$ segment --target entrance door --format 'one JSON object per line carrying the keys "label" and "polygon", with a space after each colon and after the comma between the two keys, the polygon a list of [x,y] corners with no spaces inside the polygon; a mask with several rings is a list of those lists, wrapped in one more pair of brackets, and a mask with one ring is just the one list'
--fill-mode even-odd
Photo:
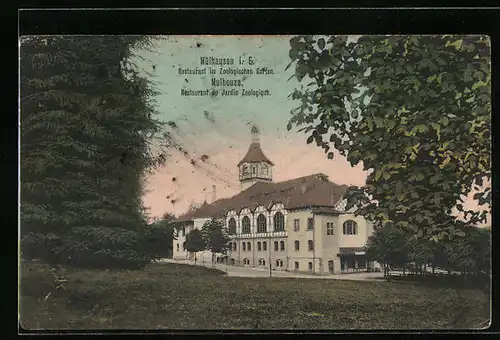
{"label": "entrance door", "polygon": [[332,260],[328,261],[328,265],[329,273],[332,274],[334,273],[334,262],[335,261]]}

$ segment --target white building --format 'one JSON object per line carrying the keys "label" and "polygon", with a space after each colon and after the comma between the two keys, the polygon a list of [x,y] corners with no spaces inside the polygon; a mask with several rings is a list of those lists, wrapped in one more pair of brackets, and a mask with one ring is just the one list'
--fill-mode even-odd
{"label": "white building", "polygon": [[[195,229],[201,229],[204,223],[214,217],[224,222],[231,236],[227,255],[216,254],[217,261],[222,261],[232,265],[268,268],[328,275],[357,270],[363,270],[376,264],[367,262],[363,249],[369,236],[373,233],[373,225],[363,218],[345,210],[345,202],[342,198],[348,186],[332,183],[325,174],[316,174],[276,183],[272,181],[272,169],[274,165],[264,154],[260,146],[258,129],[254,126],[252,130],[252,142],[247,153],[238,164],[240,182],[243,189],[240,193],[230,198],[218,200],[210,204],[205,204],[198,209],[182,216],[177,220],[184,223],[184,228],[174,242],[173,259],[193,259],[194,255],[182,249],[186,234]],[[213,260],[211,252],[201,252],[197,254],[197,260],[208,262]]]}

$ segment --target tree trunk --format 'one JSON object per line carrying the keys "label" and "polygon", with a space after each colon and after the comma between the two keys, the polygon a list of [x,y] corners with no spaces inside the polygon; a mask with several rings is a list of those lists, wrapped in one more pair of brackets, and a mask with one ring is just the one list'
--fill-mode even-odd
{"label": "tree trunk", "polygon": [[434,276],[435,272],[435,266],[433,262],[432,264],[432,273]]}
{"label": "tree trunk", "polygon": [[403,276],[407,275],[406,274],[406,269],[404,265],[403,267]]}

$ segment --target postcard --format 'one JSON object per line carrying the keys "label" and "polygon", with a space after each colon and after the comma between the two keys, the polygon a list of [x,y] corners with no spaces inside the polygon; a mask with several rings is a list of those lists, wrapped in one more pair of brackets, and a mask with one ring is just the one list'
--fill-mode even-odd
{"label": "postcard", "polygon": [[22,330],[299,330],[482,329],[489,326],[491,311],[491,42],[483,35],[166,35],[162,36],[25,36],[20,41],[20,170],[21,190],[19,323]]}

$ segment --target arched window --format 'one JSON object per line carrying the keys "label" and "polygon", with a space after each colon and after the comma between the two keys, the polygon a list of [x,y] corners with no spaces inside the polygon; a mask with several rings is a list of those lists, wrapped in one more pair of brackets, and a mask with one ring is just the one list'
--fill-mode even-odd
{"label": "arched window", "polygon": [[285,242],[284,241],[280,241],[280,250],[283,251],[285,250]]}
{"label": "arched window", "polygon": [[242,250],[245,251],[246,251],[246,244],[244,241],[242,244]]}
{"label": "arched window", "polygon": [[312,240],[309,240],[308,243],[308,249],[309,251],[313,251],[314,249],[314,244]]}
{"label": "arched window", "polygon": [[250,263],[249,259],[245,258],[243,261],[244,266],[245,265],[249,265]]}
{"label": "arched window", "polygon": [[257,219],[257,233],[265,233],[267,228],[267,221],[266,217],[262,214],[260,214]]}
{"label": "arched window", "polygon": [[276,267],[282,267],[283,265],[283,264],[282,260],[278,260],[280,259],[276,260]]}
{"label": "arched window", "polygon": [[274,231],[284,231],[284,216],[281,212],[277,212],[274,216]]}
{"label": "arched window", "polygon": [[310,270],[314,269],[313,268],[313,266],[312,262],[308,262],[309,271]]}
{"label": "arched window", "polygon": [[259,259],[259,265],[264,266],[265,266],[265,260],[263,259]]}
{"label": "arched window", "polygon": [[235,242],[233,242],[233,250],[235,250],[236,252],[237,247],[237,243]]}
{"label": "arched window", "polygon": [[295,262],[294,265],[294,269],[297,270],[299,269],[299,262]]}
{"label": "arched window", "polygon": [[229,234],[233,235],[236,234],[236,220],[233,218],[231,218],[228,223]]}
{"label": "arched window", "polygon": [[278,241],[274,241],[274,250],[277,251],[279,250],[279,245]]}
{"label": "arched window", "polygon": [[244,176],[248,175],[248,166],[246,165],[244,165],[242,169],[242,172]]}
{"label": "arched window", "polygon": [[300,243],[297,239],[294,243],[295,245],[295,251],[299,251],[300,249]]}
{"label": "arched window", "polygon": [[251,251],[251,243],[249,242],[247,242],[247,250],[250,251]]}
{"label": "arched window", "polygon": [[267,242],[264,241],[263,244],[263,251],[266,251],[267,249]]}
{"label": "arched window", "polygon": [[346,235],[356,235],[357,233],[357,224],[355,221],[351,220],[348,220],[343,223],[343,234]]}
{"label": "arched window", "polygon": [[244,216],[242,220],[242,234],[250,234],[250,218],[248,216]]}
{"label": "arched window", "polygon": [[262,242],[257,242],[257,250],[260,251],[262,250],[261,243]]}
{"label": "arched window", "polygon": [[252,173],[253,175],[256,174],[256,167],[254,166],[252,166]]}

